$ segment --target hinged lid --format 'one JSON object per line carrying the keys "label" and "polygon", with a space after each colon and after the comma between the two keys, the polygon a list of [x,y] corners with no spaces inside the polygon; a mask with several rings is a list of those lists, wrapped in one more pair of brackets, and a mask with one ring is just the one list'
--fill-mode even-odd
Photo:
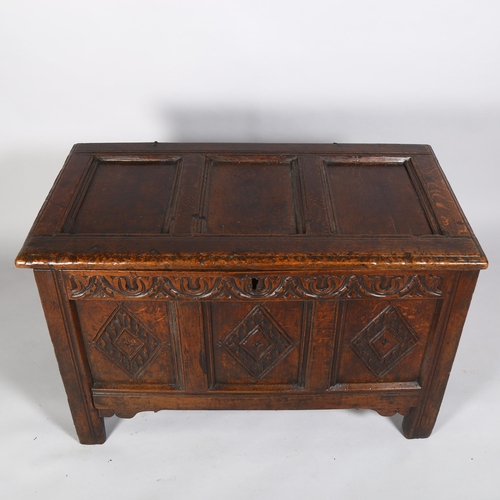
{"label": "hinged lid", "polygon": [[234,270],[257,269],[381,269],[486,268],[487,261],[464,216],[429,146],[418,145],[258,144],[79,144],[74,147],[34,225],[16,261],[18,267],[83,269],[221,269]]}

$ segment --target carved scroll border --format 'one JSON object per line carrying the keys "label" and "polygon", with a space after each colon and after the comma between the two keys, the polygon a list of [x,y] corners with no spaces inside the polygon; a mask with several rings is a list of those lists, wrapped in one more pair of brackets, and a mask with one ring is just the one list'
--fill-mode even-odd
{"label": "carved scroll border", "polygon": [[411,275],[353,275],[303,276],[265,276],[261,277],[239,276],[205,277],[176,276],[71,275],[68,280],[68,295],[70,299],[94,299],[101,298],[124,299],[144,299],[206,300],[249,299],[264,300],[273,299],[311,299],[328,300],[371,297],[392,299],[421,297],[438,298],[443,296],[443,276],[419,274]]}

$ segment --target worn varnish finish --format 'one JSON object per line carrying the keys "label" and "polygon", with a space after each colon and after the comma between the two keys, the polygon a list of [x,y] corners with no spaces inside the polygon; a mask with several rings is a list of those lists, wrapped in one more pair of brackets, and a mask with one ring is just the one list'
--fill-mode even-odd
{"label": "worn varnish finish", "polygon": [[149,144],[77,144],[73,149],[15,262],[18,266],[33,268],[79,439],[86,444],[102,443],[105,439],[103,416],[131,417],[139,411],[169,409],[264,409],[371,408],[383,415],[404,414],[403,432],[407,438],[429,437],[435,423],[479,270],[488,264],[429,146],[413,145]]}

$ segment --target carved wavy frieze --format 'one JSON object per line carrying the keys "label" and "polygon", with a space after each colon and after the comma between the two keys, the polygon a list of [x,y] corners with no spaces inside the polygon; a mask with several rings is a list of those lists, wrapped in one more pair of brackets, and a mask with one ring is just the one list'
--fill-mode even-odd
{"label": "carved wavy frieze", "polygon": [[245,276],[209,277],[202,276],[194,277],[141,276],[83,275],[72,275],[69,279],[69,296],[73,299],[84,299],[107,298],[127,299],[142,298],[190,300],[211,299],[335,299],[373,297],[385,298],[442,297],[442,276],[422,275],[397,275],[391,276],[375,275],[279,276],[249,277]]}

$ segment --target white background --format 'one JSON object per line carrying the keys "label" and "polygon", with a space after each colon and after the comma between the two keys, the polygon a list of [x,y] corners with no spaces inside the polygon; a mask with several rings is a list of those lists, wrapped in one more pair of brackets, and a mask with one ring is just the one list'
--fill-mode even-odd
{"label": "white background", "polygon": [[[500,29],[499,1],[255,1],[2,1],[0,5],[0,263],[0,499],[67,498],[281,499],[382,498],[498,499],[499,495],[500,439],[498,429],[499,393],[499,249]],[[431,143],[492,265],[480,278],[436,428],[430,439],[407,441],[399,432],[401,417],[383,418],[370,411],[261,412],[178,412],[142,413],[131,420],[107,419],[108,441],[103,446],[81,446],[77,441],[31,272],[14,269],[13,260],[69,150],[75,142],[157,141],[348,142]]]}

